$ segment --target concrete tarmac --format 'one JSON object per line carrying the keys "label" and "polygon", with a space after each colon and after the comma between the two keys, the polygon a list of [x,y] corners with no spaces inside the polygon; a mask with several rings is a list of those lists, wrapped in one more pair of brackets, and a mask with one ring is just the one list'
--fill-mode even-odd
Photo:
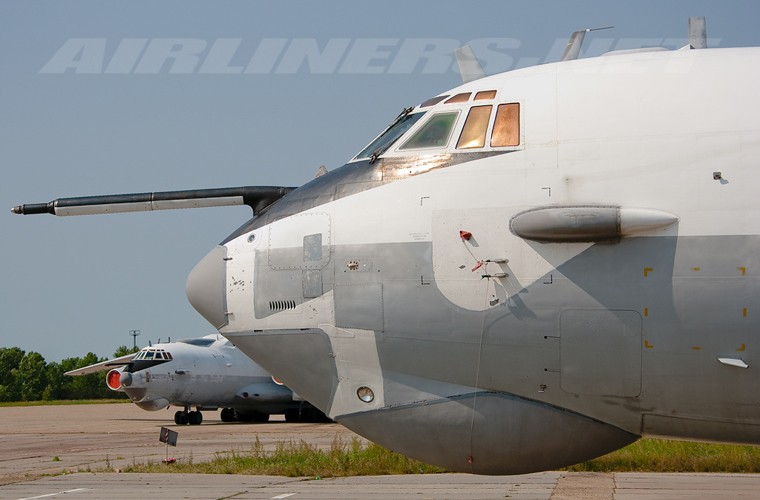
{"label": "concrete tarmac", "polygon": [[760,474],[736,475],[722,474],[569,473],[556,471],[518,476],[489,477],[461,474],[382,476],[325,479],[235,475],[139,474],[117,472],[131,463],[161,462],[166,457],[166,448],[158,439],[161,426],[167,426],[179,432],[178,447],[169,449],[169,455],[181,461],[203,461],[219,453],[249,450],[257,440],[266,449],[272,449],[278,442],[303,441],[327,450],[336,440],[348,443],[358,436],[336,424],[289,424],[280,419],[266,424],[222,423],[215,412],[204,413],[204,423],[199,426],[176,426],[173,422],[173,411],[145,412],[130,404],[0,408],[0,499],[64,498],[68,499],[125,498],[196,499],[220,498],[249,499],[394,499],[411,497],[425,499],[525,499],[558,500],[583,499],[646,500],[735,498],[760,500]]}

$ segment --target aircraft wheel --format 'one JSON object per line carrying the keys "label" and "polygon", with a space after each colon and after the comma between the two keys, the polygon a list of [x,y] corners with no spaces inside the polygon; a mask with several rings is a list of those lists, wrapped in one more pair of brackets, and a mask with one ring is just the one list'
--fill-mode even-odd
{"label": "aircraft wheel", "polygon": [[221,411],[221,415],[220,415],[222,422],[234,422],[236,419],[235,413],[234,409],[230,408],[223,408]]}
{"label": "aircraft wheel", "polygon": [[300,422],[300,417],[298,409],[290,409],[286,410],[284,415],[285,417],[285,421],[289,423],[293,423]]}
{"label": "aircraft wheel", "polygon": [[175,424],[180,425],[186,425],[188,422],[188,413],[187,413],[183,411],[177,411],[174,416],[174,418]]}
{"label": "aircraft wheel", "polygon": [[265,423],[269,421],[270,415],[266,413],[262,413],[256,412],[253,416],[253,421],[257,423]]}
{"label": "aircraft wheel", "polygon": [[201,424],[203,419],[202,414],[200,411],[193,411],[188,413],[188,423],[191,425],[199,425]]}
{"label": "aircraft wheel", "polygon": [[248,414],[246,414],[235,411],[235,419],[240,422],[250,422],[253,420],[252,415]]}
{"label": "aircraft wheel", "polygon": [[263,423],[269,421],[269,414],[253,411],[254,412],[242,414],[242,413],[236,412],[236,416],[238,421],[244,422],[248,422]]}

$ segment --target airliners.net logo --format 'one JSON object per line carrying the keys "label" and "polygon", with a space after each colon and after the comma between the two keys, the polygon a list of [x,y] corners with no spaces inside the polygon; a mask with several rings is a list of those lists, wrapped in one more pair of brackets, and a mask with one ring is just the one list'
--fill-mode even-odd
{"label": "airliners.net logo", "polygon": [[[266,38],[255,40],[239,38],[125,38],[119,39],[97,38],[68,38],[39,70],[41,74],[117,75],[122,74],[171,74],[188,75],[201,74],[222,75],[297,74],[301,73],[354,75],[377,74],[441,74],[458,71],[454,53],[456,48],[466,45],[471,47],[486,72],[491,74],[521,67],[560,60],[568,39],[557,39],[543,57],[524,56],[521,41],[514,38],[480,38],[467,41],[445,38],[334,38],[323,40],[312,38]],[[653,47],[680,48],[688,43],[685,38],[595,38],[586,42],[581,54],[598,54],[609,51]],[[721,39],[708,39],[708,47],[716,47]]]}

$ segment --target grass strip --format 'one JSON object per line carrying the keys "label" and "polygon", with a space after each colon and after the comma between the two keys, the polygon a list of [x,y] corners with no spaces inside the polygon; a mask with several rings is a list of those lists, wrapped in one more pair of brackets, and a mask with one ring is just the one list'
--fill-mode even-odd
{"label": "grass strip", "polygon": [[[303,441],[279,442],[273,451],[265,451],[258,437],[249,451],[234,451],[218,453],[215,459],[202,463],[193,463],[192,457],[169,464],[160,463],[136,464],[127,467],[123,472],[167,472],[266,475],[321,478],[372,475],[442,473],[447,470],[410,459],[372,443],[364,445],[356,438],[347,444],[336,437],[329,450],[322,450]],[[622,449],[598,458],[562,469],[573,472],[700,472],[723,473],[760,473],[760,446],[711,444],[648,438],[644,438]]]}
{"label": "grass strip", "polygon": [[760,473],[760,446],[713,444],[650,438],[644,438],[621,449],[592,460],[568,467],[567,471],[614,472],[678,472],[741,473]]}
{"label": "grass strip", "polygon": [[193,464],[192,459],[178,461],[172,464],[154,463],[142,465],[138,464],[127,466],[122,472],[161,472],[271,475],[293,477],[309,477],[320,478],[374,475],[443,473],[444,469],[425,464],[388,450],[376,444],[363,445],[356,437],[349,444],[336,437],[329,450],[322,450],[303,441],[296,442],[292,441],[278,443],[273,451],[265,451],[257,436],[251,450],[244,452],[227,452],[217,453],[217,457],[209,462]]}

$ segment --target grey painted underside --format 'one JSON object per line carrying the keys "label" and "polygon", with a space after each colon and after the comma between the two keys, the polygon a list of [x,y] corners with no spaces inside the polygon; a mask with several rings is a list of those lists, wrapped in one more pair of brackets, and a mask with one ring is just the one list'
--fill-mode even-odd
{"label": "grey painted underside", "polygon": [[[374,329],[385,383],[385,404],[391,406],[420,400],[415,385],[429,394],[435,384],[471,387],[475,391],[500,391],[575,411],[635,433],[642,433],[642,415],[649,415],[644,431],[690,437],[709,421],[726,440],[760,442],[760,397],[757,372],[723,365],[716,360],[720,356],[739,356],[751,367],[755,366],[757,348],[751,341],[759,326],[757,316],[741,314],[758,295],[760,285],[757,276],[741,276],[738,266],[755,263],[759,237],[631,238],[614,244],[594,245],[527,288],[481,312],[463,310],[449,302],[439,291],[432,276],[430,243],[373,245],[370,255],[364,246],[334,247],[329,264],[321,270],[322,292],[335,291],[336,327]],[[268,284],[256,287],[256,314],[265,312],[258,299],[282,295],[304,302],[301,270],[273,270],[257,257],[257,282]],[[294,375],[305,387],[288,381],[295,391],[308,399],[319,393],[317,407],[329,408],[326,378]],[[273,365],[292,364],[302,338],[287,348],[277,348],[283,358],[270,360]],[[353,259],[371,263],[372,272],[349,272],[341,265]],[[334,368],[324,367],[316,369],[334,377]],[[311,355],[301,365],[311,367],[315,358]],[[289,289],[272,285],[290,282]],[[679,419],[680,425],[668,423],[671,418]],[[281,279],[289,272],[294,279]]]}
{"label": "grey painted underside", "polygon": [[348,415],[338,420],[341,424],[370,439],[417,459],[442,466],[449,470],[480,474],[520,474],[553,469],[599,456],[624,446],[636,440],[638,436],[576,414],[508,394],[480,392],[405,407],[387,408],[376,412],[371,419],[359,414]]}

